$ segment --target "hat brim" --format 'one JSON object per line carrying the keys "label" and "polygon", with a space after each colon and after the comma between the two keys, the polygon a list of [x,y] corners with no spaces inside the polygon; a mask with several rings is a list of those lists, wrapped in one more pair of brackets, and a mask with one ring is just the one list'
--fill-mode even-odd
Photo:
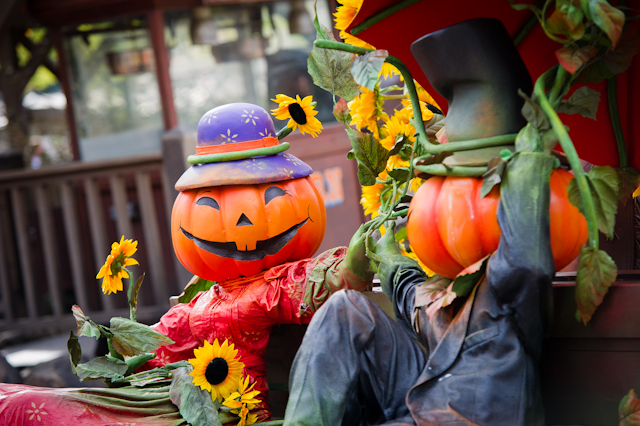
{"label": "hat brim", "polygon": [[181,191],[205,187],[229,185],[254,184],[283,181],[309,176],[313,171],[310,166],[291,154],[285,153],[280,154],[249,158],[235,161],[216,162],[194,165],[185,171],[176,183],[175,189]]}

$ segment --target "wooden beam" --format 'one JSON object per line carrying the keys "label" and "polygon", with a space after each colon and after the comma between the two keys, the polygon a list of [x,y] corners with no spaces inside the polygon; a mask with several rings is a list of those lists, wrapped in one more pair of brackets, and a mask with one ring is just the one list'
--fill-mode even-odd
{"label": "wooden beam", "polygon": [[201,0],[29,0],[28,5],[29,13],[35,17],[38,21],[48,26],[68,26],[108,20],[145,14],[154,9],[171,10],[187,9],[203,5]]}
{"label": "wooden beam", "polygon": [[39,222],[41,242],[44,256],[46,276],[47,277],[50,301],[54,317],[58,317],[62,316],[63,311],[61,298],[59,272],[59,262],[56,255],[57,253],[55,242],[56,242],[55,236],[54,223],[51,212],[52,207],[49,200],[48,194],[49,190],[42,185],[35,186],[35,198]]}
{"label": "wooden beam", "polygon": [[13,23],[14,23],[12,17],[17,13],[24,2],[24,0],[4,0],[0,2],[0,35],[6,34]]}
{"label": "wooden beam", "polygon": [[[37,45],[23,33],[19,33],[18,42],[22,44],[29,52],[33,52]],[[48,54],[42,59],[42,64],[46,67],[55,75],[58,80],[60,79],[57,65],[49,58]]]}
{"label": "wooden beam", "polygon": [[15,224],[18,247],[19,257],[26,299],[27,312],[30,319],[36,319],[38,315],[37,309],[35,283],[33,275],[33,267],[28,238],[27,219],[26,210],[24,204],[24,197],[20,187],[16,186],[11,189],[11,202]]}
{"label": "wooden beam", "polygon": [[[92,178],[88,178],[84,180],[84,186],[86,197],[90,229],[94,258],[93,270],[99,271],[109,253],[109,245],[104,227],[106,222],[105,221],[101,202],[99,189],[96,181]],[[113,299],[101,292],[102,311],[112,312],[114,308]],[[101,286],[102,280],[98,280],[98,284]]]}
{"label": "wooden beam", "polygon": [[89,307],[85,285],[83,263],[80,255],[83,251],[81,240],[81,232],[76,207],[76,200],[75,202],[73,183],[66,181],[60,183],[62,202],[62,208],[65,233],[69,250],[72,255],[70,256],[71,270],[71,277],[74,289],[76,303],[80,306],[88,310]]}
{"label": "wooden beam", "polygon": [[147,20],[155,58],[156,71],[156,75],[158,82],[163,113],[164,130],[169,130],[177,126],[178,121],[174,103],[173,94],[169,69],[169,57],[164,37],[164,18],[163,11],[157,9],[147,14]]}
{"label": "wooden beam", "polygon": [[77,131],[76,123],[73,106],[73,102],[69,79],[68,69],[67,71],[63,40],[61,35],[60,28],[52,28],[49,29],[58,57],[58,78],[60,82],[66,98],[66,104],[65,113],[69,135],[70,143],[73,156],[73,160],[78,161],[81,159]]}
{"label": "wooden beam", "polygon": [[139,204],[142,216],[141,220],[143,227],[149,265],[153,265],[153,267],[147,269],[154,287],[155,304],[161,305],[166,304],[170,296],[167,288],[166,267],[162,253],[162,246],[160,238],[161,234],[157,215],[154,202],[151,180],[150,176],[148,172],[137,172],[135,178]]}

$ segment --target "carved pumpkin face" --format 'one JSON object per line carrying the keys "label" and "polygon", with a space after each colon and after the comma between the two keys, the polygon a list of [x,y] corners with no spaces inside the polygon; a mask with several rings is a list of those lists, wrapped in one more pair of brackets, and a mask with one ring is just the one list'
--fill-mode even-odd
{"label": "carved pumpkin face", "polygon": [[178,195],[173,208],[171,229],[175,253],[182,264],[191,272],[205,279],[219,282],[243,276],[249,276],[286,262],[307,258],[314,254],[320,245],[325,232],[326,216],[322,195],[309,177],[284,181],[249,185],[214,186],[183,191]]}

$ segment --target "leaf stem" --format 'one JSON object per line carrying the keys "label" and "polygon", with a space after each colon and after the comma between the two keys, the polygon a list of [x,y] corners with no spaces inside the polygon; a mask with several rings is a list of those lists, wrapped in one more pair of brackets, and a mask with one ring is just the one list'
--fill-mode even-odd
{"label": "leaf stem", "polygon": [[402,99],[406,99],[406,97],[403,93],[402,95],[384,95],[382,96],[384,101],[389,100]]}
{"label": "leaf stem", "polygon": [[391,216],[392,218],[396,218],[402,216],[406,216],[408,213],[409,208],[406,208],[401,210],[393,212]]}
{"label": "leaf stem", "polygon": [[588,182],[581,163],[575,148],[563,124],[547,98],[544,89],[544,73],[536,82],[534,88],[534,92],[538,98],[541,107],[549,119],[552,127],[557,135],[562,148],[574,173],[576,181],[580,194],[582,202],[582,210],[587,221],[588,226],[589,238],[588,242],[590,247],[598,249],[599,240],[596,215],[593,199],[590,191]]}
{"label": "leaf stem", "polygon": [[396,12],[421,0],[403,0],[398,2],[376,14],[372,16],[367,18],[362,22],[351,29],[350,34],[354,36],[369,28],[375,24]]}
{"label": "leaf stem", "polygon": [[431,175],[444,176],[476,177],[480,177],[489,169],[485,166],[451,166],[443,164],[431,164],[429,165],[416,165],[415,169],[421,172],[426,173]]}
{"label": "leaf stem", "polygon": [[622,168],[628,167],[629,163],[624,134],[623,132],[619,113],[617,95],[617,76],[612,76],[607,81],[607,95],[610,117],[616,140],[619,158],[619,167]]}
{"label": "leaf stem", "polygon": [[122,268],[127,272],[129,276],[128,281],[127,296],[127,300],[129,305],[130,311],[130,319],[135,322],[137,322],[136,306],[131,302],[131,298],[133,290],[135,286],[135,281],[132,272],[126,268]]}
{"label": "leaf stem", "polygon": [[554,109],[558,104],[561,100],[564,95],[565,82],[569,74],[561,65],[559,65],[556,72],[556,76],[553,87],[548,98],[550,103]]}
{"label": "leaf stem", "polygon": [[471,150],[481,148],[500,146],[513,143],[518,135],[516,134],[508,134],[464,141],[459,141],[443,144],[431,144],[428,150],[428,155],[440,154],[444,152],[454,152]]}
{"label": "leaf stem", "polygon": [[279,141],[291,133],[293,129],[287,126],[285,126],[276,133],[276,137],[277,137]]}
{"label": "leaf stem", "polygon": [[519,29],[513,40],[514,45],[517,46],[521,43],[535,25],[538,21],[537,15],[533,12],[532,16],[528,19],[526,23]]}

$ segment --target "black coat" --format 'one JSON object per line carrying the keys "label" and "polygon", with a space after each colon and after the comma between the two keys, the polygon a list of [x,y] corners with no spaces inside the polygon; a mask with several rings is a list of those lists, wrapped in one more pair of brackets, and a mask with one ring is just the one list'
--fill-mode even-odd
{"label": "black coat", "polygon": [[511,162],[503,179],[498,217],[502,233],[499,249],[489,260],[486,275],[466,299],[460,299],[437,313],[433,321],[429,321],[424,307],[414,309],[415,288],[424,282],[424,277],[414,265],[397,257],[381,264],[379,273],[385,292],[392,293],[396,316],[411,329],[427,349],[429,359],[418,379],[406,396],[406,403],[417,425],[480,425],[493,426],[544,425],[544,416],[540,393],[538,365],[543,337],[551,321],[552,303],[551,284],[555,269],[550,247],[549,228],[549,179],[553,158],[545,154],[521,153]]}

